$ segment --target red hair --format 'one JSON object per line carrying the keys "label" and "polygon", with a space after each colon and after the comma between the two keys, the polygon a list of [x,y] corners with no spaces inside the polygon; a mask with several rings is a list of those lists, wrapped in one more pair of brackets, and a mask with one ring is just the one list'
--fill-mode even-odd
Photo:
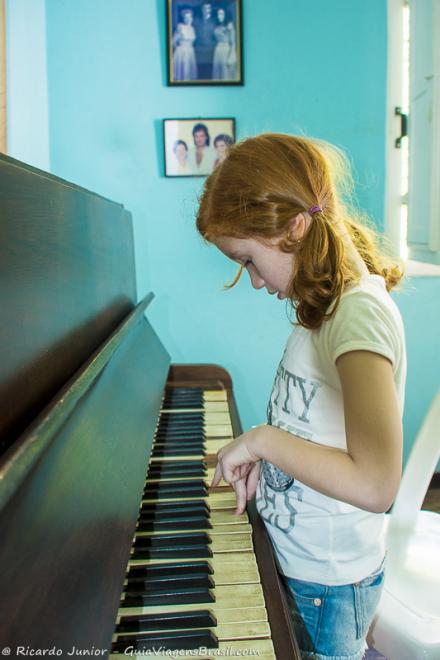
{"label": "red hair", "polygon": [[[348,207],[343,201],[351,193],[352,181],[347,160],[342,152],[326,143],[302,137],[268,133],[248,139],[230,147],[227,158],[206,180],[197,217],[197,228],[204,238],[211,242],[222,236],[257,239],[263,242],[279,239],[279,250],[295,254],[295,271],[287,294],[295,308],[298,322],[306,328],[316,328],[334,313],[345,287],[358,281],[360,276],[349,259],[344,243],[344,234],[348,234],[370,272],[384,277],[388,291],[399,282],[403,274],[400,266],[390,261],[379,248],[377,232],[365,226],[365,218]],[[288,239],[292,218],[318,204],[323,210],[314,214],[308,230],[299,244]],[[335,304],[329,312],[330,305],[334,300]]]}

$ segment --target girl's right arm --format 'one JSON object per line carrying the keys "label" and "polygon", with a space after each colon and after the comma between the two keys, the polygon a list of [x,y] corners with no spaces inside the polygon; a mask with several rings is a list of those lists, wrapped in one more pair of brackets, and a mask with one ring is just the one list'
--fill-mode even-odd
{"label": "girl's right arm", "polygon": [[388,510],[394,499],[400,482],[402,459],[402,427],[391,363],[382,355],[367,351],[352,351],[339,357],[336,364],[341,381],[343,395],[347,445],[347,451],[305,440],[286,431],[272,426],[262,426],[251,430],[233,441],[219,452],[216,477],[223,477],[226,482],[233,483],[242,480],[240,487],[240,503],[242,503],[245,484],[239,467],[245,463],[255,463],[261,459],[269,461],[288,474],[322,494],[366,510],[379,513]]}

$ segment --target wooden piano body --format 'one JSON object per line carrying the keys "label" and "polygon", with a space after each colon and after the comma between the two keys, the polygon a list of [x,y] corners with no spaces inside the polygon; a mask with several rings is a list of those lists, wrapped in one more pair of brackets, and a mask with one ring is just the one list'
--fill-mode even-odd
{"label": "wooden piano body", "polygon": [[[165,384],[226,388],[234,433],[241,431],[229,376],[222,368],[211,365],[170,365],[169,356],[144,314],[153,295],[137,305],[131,216],[122,206],[3,155],[0,159],[0,301],[2,317],[0,351],[0,531],[0,648],[10,648],[13,656],[18,649],[56,649],[66,656],[73,648],[86,649],[105,658],[109,652]],[[255,552],[260,571],[276,657],[285,660],[299,656],[264,527],[250,505]]]}

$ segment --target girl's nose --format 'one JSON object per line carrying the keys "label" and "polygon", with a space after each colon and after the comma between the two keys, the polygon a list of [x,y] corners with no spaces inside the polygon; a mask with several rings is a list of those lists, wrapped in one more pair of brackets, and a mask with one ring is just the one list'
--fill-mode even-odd
{"label": "girl's nose", "polygon": [[257,289],[261,289],[265,285],[265,281],[258,275],[254,272],[249,272],[249,275],[253,288]]}

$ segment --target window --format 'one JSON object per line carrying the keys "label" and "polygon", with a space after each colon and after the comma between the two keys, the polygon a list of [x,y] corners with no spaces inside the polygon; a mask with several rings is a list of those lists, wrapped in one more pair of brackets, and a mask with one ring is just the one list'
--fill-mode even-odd
{"label": "window", "polygon": [[410,82],[409,91],[410,101],[409,124],[410,139],[409,145],[408,230],[407,240],[409,257],[414,260],[440,264],[440,98],[440,3],[436,0],[411,0],[409,4],[410,16]]}
{"label": "window", "polygon": [[[385,209],[385,231],[396,253],[412,261],[440,264],[440,38],[440,2],[436,0],[388,0],[388,112],[387,135],[387,175]],[[399,139],[407,117],[409,137]],[[422,274],[430,274],[425,268]],[[433,272],[438,273],[440,269],[436,268]]]}

